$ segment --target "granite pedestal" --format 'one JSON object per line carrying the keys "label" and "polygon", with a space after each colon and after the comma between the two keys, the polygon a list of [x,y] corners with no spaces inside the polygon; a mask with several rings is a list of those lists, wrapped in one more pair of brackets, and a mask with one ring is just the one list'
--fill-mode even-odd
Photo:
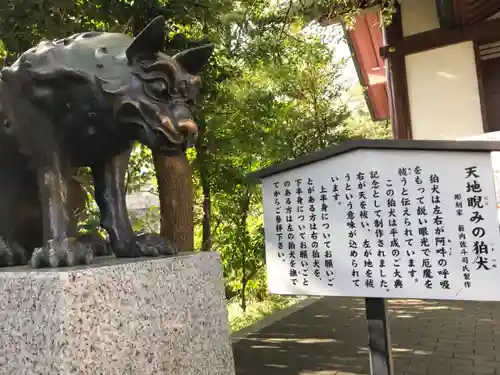
{"label": "granite pedestal", "polygon": [[27,267],[0,268],[0,374],[18,375],[73,374],[98,375],[234,375],[234,365],[226,309],[220,259],[217,253],[201,252],[163,258],[118,259],[112,257],[96,258],[92,265],[68,268],[33,270]]}

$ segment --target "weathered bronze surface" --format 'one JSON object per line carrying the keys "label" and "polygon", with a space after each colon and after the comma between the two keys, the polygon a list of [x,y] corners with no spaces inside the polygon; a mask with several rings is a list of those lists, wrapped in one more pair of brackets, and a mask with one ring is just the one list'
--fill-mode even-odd
{"label": "weathered bronze surface", "polygon": [[164,19],[158,16],[134,39],[123,34],[100,32],[85,32],[55,41],[44,41],[24,53],[10,66],[2,69],[0,79],[0,236],[4,239],[0,246],[0,266],[24,264],[30,259],[33,267],[57,267],[91,262],[93,254],[88,242],[77,236],[77,228],[73,210],[75,199],[71,196],[72,170],[79,166],[91,166],[95,190],[95,196],[101,215],[101,225],[108,233],[111,250],[118,257],[172,255],[178,251],[167,241],[153,235],[138,236],[133,232],[126,207],[124,182],[132,145],[137,141],[158,152],[173,155],[183,152],[197,134],[197,127],[191,117],[189,106],[198,97],[200,86],[199,73],[214,51],[212,45],[188,49],[172,57],[161,52],[166,36]]}

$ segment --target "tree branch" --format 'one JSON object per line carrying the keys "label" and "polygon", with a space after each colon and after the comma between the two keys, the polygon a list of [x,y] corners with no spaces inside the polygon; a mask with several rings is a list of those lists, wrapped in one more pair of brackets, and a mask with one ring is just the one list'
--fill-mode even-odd
{"label": "tree branch", "polygon": [[283,22],[282,28],[279,35],[279,40],[281,40],[286,26],[287,25],[287,21],[291,11],[293,3],[293,0],[289,0],[289,5],[284,17]]}

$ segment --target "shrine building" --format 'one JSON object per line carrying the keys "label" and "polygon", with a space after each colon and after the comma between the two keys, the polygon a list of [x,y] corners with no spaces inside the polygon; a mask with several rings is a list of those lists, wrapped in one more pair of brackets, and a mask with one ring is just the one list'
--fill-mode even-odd
{"label": "shrine building", "polygon": [[475,136],[500,130],[500,0],[400,0],[390,26],[381,27],[379,8],[375,6],[364,8],[357,17],[353,28],[344,28],[361,84],[365,87],[367,103],[374,120],[391,119],[394,139],[444,139],[453,140]]}

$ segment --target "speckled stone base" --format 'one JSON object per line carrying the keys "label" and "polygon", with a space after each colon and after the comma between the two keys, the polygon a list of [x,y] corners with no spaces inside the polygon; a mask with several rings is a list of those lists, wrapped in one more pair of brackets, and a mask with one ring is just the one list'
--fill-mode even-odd
{"label": "speckled stone base", "polygon": [[0,268],[0,374],[18,375],[73,374],[98,375],[234,375],[234,365],[228,325],[220,260],[217,253],[199,252],[164,258],[117,259],[113,257],[97,258],[92,265],[60,269],[33,270],[26,267]]}

